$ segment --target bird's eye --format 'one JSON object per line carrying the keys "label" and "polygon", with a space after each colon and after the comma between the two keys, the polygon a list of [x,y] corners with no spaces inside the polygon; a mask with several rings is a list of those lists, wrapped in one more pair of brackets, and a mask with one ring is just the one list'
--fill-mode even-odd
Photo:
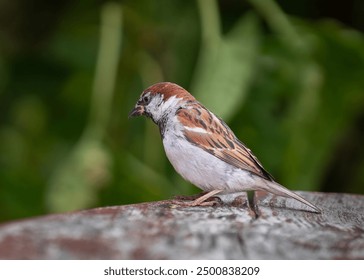
{"label": "bird's eye", "polygon": [[145,95],[142,99],[142,100],[144,104],[148,104],[149,103],[151,98],[150,99],[150,95]]}

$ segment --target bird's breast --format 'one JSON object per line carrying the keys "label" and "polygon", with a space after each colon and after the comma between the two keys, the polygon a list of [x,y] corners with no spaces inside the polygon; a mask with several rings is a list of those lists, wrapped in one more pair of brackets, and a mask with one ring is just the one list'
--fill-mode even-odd
{"label": "bird's breast", "polygon": [[181,135],[176,134],[166,130],[165,136],[163,139],[163,143],[166,154],[169,160],[177,172],[186,180],[205,191],[220,189],[228,191],[228,192],[241,191],[244,185],[250,186],[252,182],[248,182],[251,178],[248,172],[234,167],[228,164],[200,148],[192,144]]}

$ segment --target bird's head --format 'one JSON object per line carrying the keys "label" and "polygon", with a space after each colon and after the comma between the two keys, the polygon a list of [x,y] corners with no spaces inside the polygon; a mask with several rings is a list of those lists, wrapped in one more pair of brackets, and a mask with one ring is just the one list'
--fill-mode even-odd
{"label": "bird's head", "polygon": [[168,82],[162,82],[153,85],[143,91],[133,110],[129,113],[129,117],[144,115],[150,118],[157,124],[164,118],[168,116],[169,114],[173,114],[187,102],[195,101],[195,98],[187,91],[183,88],[176,84]]}

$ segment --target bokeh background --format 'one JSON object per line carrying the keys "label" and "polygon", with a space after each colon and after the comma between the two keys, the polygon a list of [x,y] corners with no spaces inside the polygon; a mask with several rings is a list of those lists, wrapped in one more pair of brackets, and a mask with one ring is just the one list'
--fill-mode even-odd
{"label": "bokeh background", "polygon": [[0,0],[0,222],[50,213],[101,206],[135,203],[169,198],[174,195],[187,195],[200,191],[184,181],[174,171],[165,157],[158,130],[153,123],[142,118],[128,120],[127,116],[143,89],[156,82],[171,81],[182,85],[230,125],[238,137],[248,145],[279,182],[294,190],[355,193],[364,194],[364,2],[360,0],[335,1],[323,0],[219,0],[174,1],[166,0],[115,1],[57,0]]}

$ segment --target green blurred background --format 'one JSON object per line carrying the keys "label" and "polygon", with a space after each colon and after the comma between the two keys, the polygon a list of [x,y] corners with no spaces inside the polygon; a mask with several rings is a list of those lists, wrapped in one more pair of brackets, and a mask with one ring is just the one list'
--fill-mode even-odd
{"label": "green blurred background", "polygon": [[174,195],[187,195],[200,191],[182,180],[173,170],[165,156],[157,127],[151,121],[140,118],[128,120],[127,115],[134,105],[143,89],[156,82],[171,81],[183,86],[228,123],[239,138],[247,144],[279,182],[294,190],[355,193],[364,194],[364,2],[360,0],[337,1],[319,0],[274,1],[268,0],[204,0],[190,1],[150,0],[110,2],[106,1],[42,0],[0,0],[0,222],[49,213],[94,207],[166,199]]}

